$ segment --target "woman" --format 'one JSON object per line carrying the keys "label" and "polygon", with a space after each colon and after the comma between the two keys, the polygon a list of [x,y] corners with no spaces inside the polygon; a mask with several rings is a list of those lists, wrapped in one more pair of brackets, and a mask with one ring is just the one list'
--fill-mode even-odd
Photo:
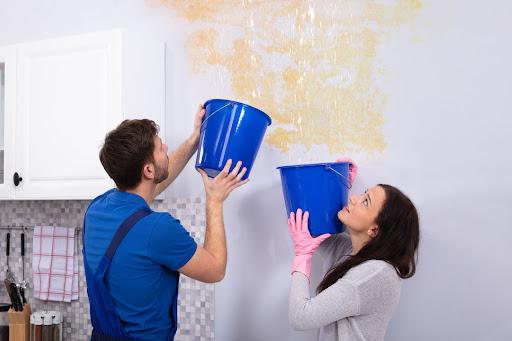
{"label": "woman", "polygon": [[[413,277],[416,267],[416,253],[419,241],[419,229],[418,214],[411,200],[396,188],[388,185],[378,185],[371,188],[363,194],[349,197],[348,205],[338,212],[338,218],[347,228],[347,232],[331,236],[327,234],[312,238],[308,230],[308,213],[297,210],[296,214],[292,212],[288,221],[291,236],[294,242],[295,256],[292,268],[292,282],[290,293],[289,315],[291,324],[295,329],[303,330],[320,328],[318,341],[384,340],[387,326],[399,301],[401,284],[401,279]],[[325,239],[320,250],[324,258],[328,271],[318,287],[316,296],[311,298],[309,292],[309,280],[312,254]]]}

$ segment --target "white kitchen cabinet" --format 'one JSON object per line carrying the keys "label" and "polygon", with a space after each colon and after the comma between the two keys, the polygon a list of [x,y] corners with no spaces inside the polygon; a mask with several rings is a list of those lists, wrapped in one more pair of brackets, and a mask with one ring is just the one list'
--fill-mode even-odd
{"label": "white kitchen cabinet", "polygon": [[14,132],[14,121],[16,106],[16,60],[15,49],[11,47],[1,47],[0,50],[0,199],[8,199],[14,197],[14,188],[12,185],[12,180],[8,179],[13,176],[14,152],[13,144]]}
{"label": "white kitchen cabinet", "polygon": [[[6,47],[6,52],[0,54],[6,61],[4,129],[4,183],[0,189],[0,199],[90,199],[115,186],[101,166],[98,154],[106,133],[119,124],[126,117],[143,117],[131,112],[131,108],[142,111],[149,106],[151,113],[142,115],[152,119],[164,125],[164,95],[159,76],[154,79],[146,75],[141,82],[141,97],[144,91],[157,92],[150,104],[130,98],[129,107],[123,107],[123,90],[135,93],[138,84],[123,87],[123,77],[134,79],[133,72],[143,72],[144,65],[123,65],[123,35],[121,29],[31,42]],[[152,71],[161,66],[160,74],[164,74],[164,53],[160,51],[139,49],[129,48],[153,56],[162,54],[161,64],[151,65]],[[10,72],[16,75],[10,84]],[[16,174],[21,180],[15,181]],[[136,61],[143,63],[142,57]],[[151,88],[152,80],[156,85]],[[130,114],[124,115],[123,109]]]}

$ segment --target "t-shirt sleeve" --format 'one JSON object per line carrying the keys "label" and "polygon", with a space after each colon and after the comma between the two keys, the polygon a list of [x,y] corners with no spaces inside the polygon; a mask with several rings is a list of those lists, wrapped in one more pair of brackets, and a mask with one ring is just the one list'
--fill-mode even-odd
{"label": "t-shirt sleeve", "polygon": [[186,229],[181,224],[179,221],[168,214],[162,214],[157,221],[152,232],[149,243],[149,256],[155,261],[171,269],[176,271],[185,265],[192,257],[195,253],[197,248],[197,244]]}

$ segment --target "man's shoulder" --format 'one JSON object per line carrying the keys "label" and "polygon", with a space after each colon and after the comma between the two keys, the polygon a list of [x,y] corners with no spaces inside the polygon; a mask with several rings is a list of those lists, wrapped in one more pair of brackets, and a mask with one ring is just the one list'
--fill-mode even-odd
{"label": "man's shoulder", "polygon": [[91,202],[91,204],[97,201],[107,197],[111,195],[118,190],[116,188],[112,188],[94,198]]}
{"label": "man's shoulder", "polygon": [[97,207],[110,195],[117,189],[113,188],[109,190],[108,190],[100,195],[99,195],[92,200],[89,204],[87,210],[88,212],[91,208],[95,208]]}
{"label": "man's shoulder", "polygon": [[167,231],[167,233],[172,231],[176,231],[182,227],[182,226],[179,220],[173,216],[168,212],[164,212],[152,211],[150,215],[147,218],[146,223],[152,226],[154,230],[162,230]]}
{"label": "man's shoulder", "polygon": [[170,224],[179,223],[179,220],[173,216],[168,212],[166,212],[152,211],[150,215],[153,219],[157,220],[162,224]]}
{"label": "man's shoulder", "polygon": [[168,248],[170,242],[186,245],[185,242],[190,240],[190,234],[180,222],[180,221],[167,212],[157,212],[153,211],[146,219],[144,230],[150,235],[151,242],[154,248],[158,250],[162,247]]}

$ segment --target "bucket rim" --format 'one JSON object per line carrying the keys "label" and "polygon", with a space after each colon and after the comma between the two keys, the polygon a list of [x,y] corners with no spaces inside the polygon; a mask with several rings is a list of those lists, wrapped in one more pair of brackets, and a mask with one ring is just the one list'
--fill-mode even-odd
{"label": "bucket rim", "polygon": [[304,164],[288,165],[276,167],[276,169],[299,168],[302,167],[323,166],[331,165],[344,164],[351,164],[351,162],[347,162],[345,161],[343,162],[328,162],[318,163]]}
{"label": "bucket rim", "polygon": [[205,102],[204,102],[203,106],[206,107],[207,104],[215,101],[230,102],[244,106],[255,110],[255,111],[259,112],[264,115],[268,122],[268,126],[270,126],[272,124],[272,120],[270,116],[261,110],[255,107],[245,103],[233,100],[217,98],[213,98],[215,99],[210,99]]}

